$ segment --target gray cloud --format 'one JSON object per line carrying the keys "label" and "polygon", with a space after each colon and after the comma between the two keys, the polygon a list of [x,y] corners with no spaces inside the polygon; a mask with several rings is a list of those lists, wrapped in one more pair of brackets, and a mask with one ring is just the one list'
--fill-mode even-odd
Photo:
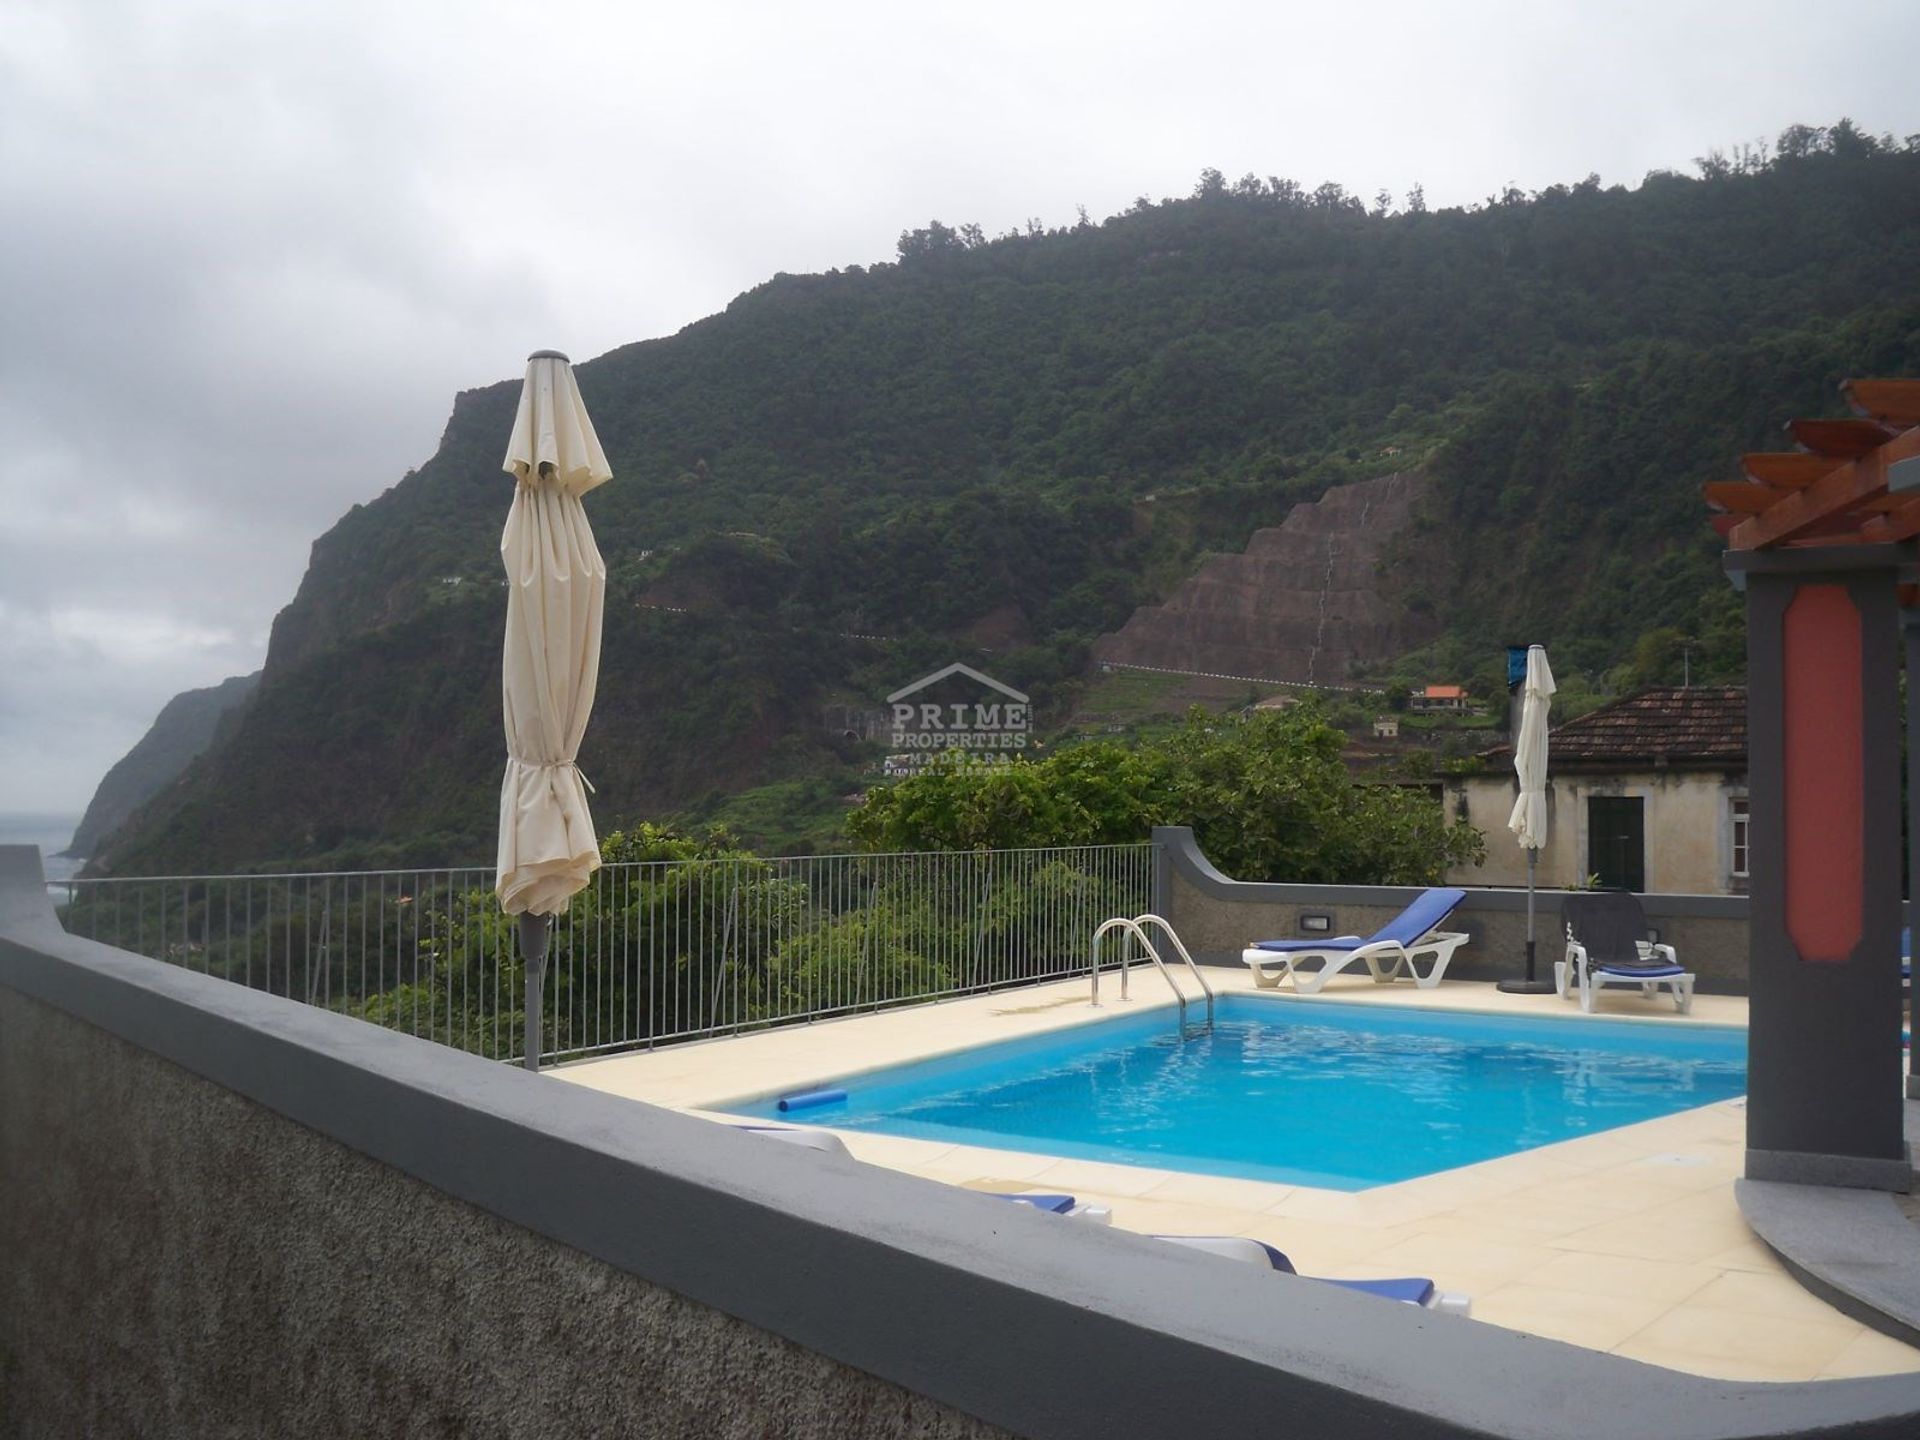
{"label": "gray cloud", "polygon": [[[1202,165],[1401,193],[1418,180],[1437,205],[1599,173],[1629,183],[1709,148],[1847,114],[1871,129],[1920,130],[1897,48],[1810,45],[1804,6],[1755,0],[1732,22],[1708,5],[1303,6],[989,3],[965,7],[743,3],[673,10],[559,0],[539,7],[351,1],[263,6],[232,0],[11,0],[0,52],[0,456],[0,809],[74,809],[170,694],[257,666],[273,614],[294,592],[312,537],[430,454],[455,390],[511,376],[529,348],[559,344],[579,357],[680,328],[772,274],[886,259],[898,232],[934,217],[1000,230],[1188,190]],[[1905,6],[1870,2],[1851,11],[1852,34],[1905,34]]]}

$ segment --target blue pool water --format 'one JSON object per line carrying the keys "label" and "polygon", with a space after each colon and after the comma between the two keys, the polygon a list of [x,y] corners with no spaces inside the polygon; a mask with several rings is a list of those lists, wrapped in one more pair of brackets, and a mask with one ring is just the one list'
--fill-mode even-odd
{"label": "blue pool water", "polygon": [[728,1109],[752,1116],[920,1138],[1349,1190],[1399,1181],[1737,1096],[1745,1089],[1746,1037],[1742,1029],[1609,1020],[1537,1020],[1223,996],[1211,1031],[1190,1024],[1182,1035],[1170,1011],[1153,1011],[835,1081],[847,1100],[782,1115],[773,1094]]}

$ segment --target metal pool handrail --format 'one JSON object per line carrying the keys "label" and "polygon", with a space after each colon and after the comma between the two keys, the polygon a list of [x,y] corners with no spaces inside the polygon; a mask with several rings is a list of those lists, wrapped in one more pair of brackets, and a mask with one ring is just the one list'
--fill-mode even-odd
{"label": "metal pool handrail", "polygon": [[1154,913],[1147,912],[1135,917],[1135,924],[1143,928],[1149,926],[1157,926],[1170,941],[1206,996],[1209,1023],[1213,1020],[1214,992],[1177,933],[1167,920]]}
{"label": "metal pool handrail", "polygon": [[[1108,933],[1121,930],[1136,938],[1178,1001],[1183,1024],[1188,999],[1180,989],[1159,952],[1143,926],[1150,923],[1158,925],[1172,941],[1207,997],[1209,1023],[1213,1016],[1213,992],[1199,972],[1186,948],[1167,921],[1148,911],[1137,917],[1116,916],[1104,921],[1094,932],[1091,947],[1091,1005],[1099,1006],[1100,950],[1101,942]],[[1132,959],[1124,957],[1120,963],[1121,1000],[1128,999],[1128,979]]]}

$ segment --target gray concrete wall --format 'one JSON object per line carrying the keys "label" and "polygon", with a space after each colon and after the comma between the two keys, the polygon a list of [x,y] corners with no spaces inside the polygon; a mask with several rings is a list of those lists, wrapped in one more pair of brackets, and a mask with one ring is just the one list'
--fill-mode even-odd
{"label": "gray concrete wall", "polygon": [[1766,1436],[1910,1437],[1920,1426],[1920,1378],[1757,1386],[1709,1381],[1386,1302],[1058,1217],[590,1091],[78,939],[58,930],[31,849],[2,847],[0,867],[0,1435],[1018,1435],[1065,1440],[1239,1434],[1263,1426],[1301,1437],[1737,1440]]}
{"label": "gray concrete wall", "polygon": [[[1242,948],[1256,940],[1373,933],[1421,893],[1418,887],[1326,886],[1238,882],[1221,875],[1202,854],[1187,827],[1160,827],[1154,832],[1162,875],[1159,902],[1198,960],[1237,966]],[[1747,977],[1747,901],[1746,897],[1652,894],[1641,897],[1650,924],[1698,977],[1698,987],[1705,992],[1745,993]],[[1524,967],[1527,898],[1524,890],[1470,889],[1449,927],[1471,937],[1450,962],[1448,978],[1492,980],[1517,975]],[[1550,979],[1552,962],[1565,950],[1560,905],[1566,891],[1540,890],[1535,896],[1538,973]],[[1301,925],[1302,915],[1331,916],[1329,932],[1307,932]]]}
{"label": "gray concrete wall", "polygon": [[1002,1436],[1008,1432],[802,1347],[464,1203],[40,1002],[0,990],[0,1253],[12,1258],[0,1267],[0,1433],[21,1436],[730,1436]]}

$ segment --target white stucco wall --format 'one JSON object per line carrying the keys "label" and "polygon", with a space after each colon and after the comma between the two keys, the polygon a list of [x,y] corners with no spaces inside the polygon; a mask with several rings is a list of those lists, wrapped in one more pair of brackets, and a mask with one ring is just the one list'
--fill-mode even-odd
{"label": "white stucco wall", "polygon": [[[1588,797],[1595,795],[1639,796],[1643,799],[1646,889],[1650,892],[1706,894],[1743,893],[1745,882],[1733,879],[1728,800],[1747,795],[1744,773],[1652,771],[1614,776],[1554,775],[1549,784],[1549,840],[1540,853],[1537,881],[1544,888],[1580,887],[1595,870],[1588,841]],[[1526,882],[1525,854],[1514,841],[1506,825],[1518,791],[1511,773],[1451,781],[1446,795],[1450,818],[1458,817],[1464,801],[1465,819],[1485,833],[1488,855],[1483,867],[1457,867],[1447,877],[1454,883],[1522,887]]]}

